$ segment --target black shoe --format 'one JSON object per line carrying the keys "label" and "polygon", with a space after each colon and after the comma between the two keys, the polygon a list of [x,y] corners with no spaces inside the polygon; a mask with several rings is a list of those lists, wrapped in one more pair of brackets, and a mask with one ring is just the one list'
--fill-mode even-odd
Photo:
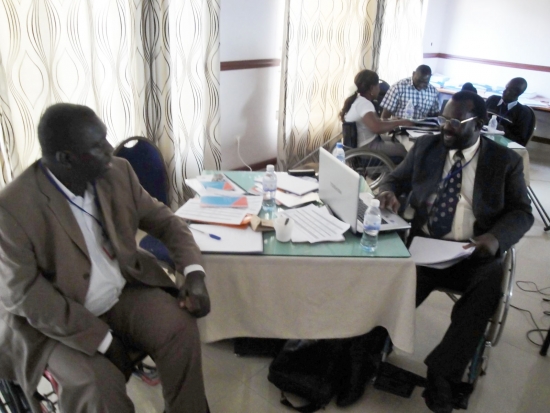
{"label": "black shoe", "polygon": [[365,391],[366,386],[368,382],[375,374],[375,365],[369,356],[363,364],[358,362],[352,363],[348,378],[344,379],[341,389],[337,395],[336,404],[340,407],[344,407],[352,405],[361,398]]}
{"label": "black shoe", "polygon": [[453,409],[453,396],[451,384],[445,377],[433,373],[428,370],[427,385],[422,395],[425,399],[426,405],[432,412],[439,413],[452,413]]}

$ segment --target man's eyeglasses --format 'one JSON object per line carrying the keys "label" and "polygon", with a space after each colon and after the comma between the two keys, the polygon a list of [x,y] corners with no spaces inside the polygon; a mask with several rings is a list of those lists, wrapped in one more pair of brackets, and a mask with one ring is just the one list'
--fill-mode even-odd
{"label": "man's eyeglasses", "polygon": [[462,124],[478,118],[476,116],[463,120],[462,121],[457,119],[447,119],[446,117],[442,116],[438,116],[437,119],[439,126],[443,126],[447,123],[449,123],[450,124],[452,128],[456,129],[460,128],[461,124]]}

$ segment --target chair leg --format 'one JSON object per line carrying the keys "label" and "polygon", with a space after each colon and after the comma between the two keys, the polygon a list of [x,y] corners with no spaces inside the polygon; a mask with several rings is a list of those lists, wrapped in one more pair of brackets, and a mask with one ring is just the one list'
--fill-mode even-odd
{"label": "chair leg", "polygon": [[533,190],[530,186],[527,187],[528,193],[528,195],[539,214],[540,215],[544,225],[544,231],[549,231],[550,229],[550,218],[549,216],[543,207],[538,198]]}

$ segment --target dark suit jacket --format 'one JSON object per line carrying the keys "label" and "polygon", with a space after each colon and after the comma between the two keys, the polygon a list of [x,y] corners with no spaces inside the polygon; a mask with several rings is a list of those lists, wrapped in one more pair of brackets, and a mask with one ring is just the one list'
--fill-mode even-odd
{"label": "dark suit jacket", "polygon": [[503,127],[504,132],[506,137],[524,146],[527,144],[532,132],[533,125],[535,120],[532,112],[530,108],[518,102],[511,110],[502,113],[499,106],[497,106],[501,98],[500,96],[494,95],[486,99],[486,106],[488,110],[497,114],[501,114],[513,122],[511,123],[501,120],[500,123]]}
{"label": "dark suit jacket", "polygon": [[[49,181],[36,162],[26,170],[0,193],[0,377],[18,381],[28,394],[32,394],[38,383],[54,345],[58,342],[89,355],[94,354],[109,329],[108,325],[86,309],[84,303],[90,280],[91,263],[82,233],[66,199]],[[162,288],[176,294],[178,289],[157,263],[154,257],[137,247],[135,236],[138,228],[161,239],[168,248],[179,272],[189,264],[202,264],[201,254],[185,222],[164,205],[151,197],[141,186],[129,163],[123,159],[114,157],[113,166],[96,184],[98,198],[105,220],[105,227],[114,248],[123,275],[128,283],[141,283]]]}
{"label": "dark suit jacket", "polygon": [[[474,184],[473,211],[475,218],[474,231],[475,237],[487,232],[494,235],[499,242],[501,252],[505,251],[518,242],[534,222],[523,173],[523,163],[521,157],[512,151],[486,138],[482,137]],[[416,211],[412,230],[414,234],[427,222],[429,215],[427,200],[436,190],[441,179],[448,150],[443,144],[441,135],[420,137],[404,160],[381,184],[380,191],[390,190],[398,196],[403,193],[411,193],[410,204]]]}

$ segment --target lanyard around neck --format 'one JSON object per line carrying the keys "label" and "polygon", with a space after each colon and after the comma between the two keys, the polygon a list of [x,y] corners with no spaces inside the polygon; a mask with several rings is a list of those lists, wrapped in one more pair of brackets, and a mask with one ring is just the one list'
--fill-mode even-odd
{"label": "lanyard around neck", "polygon": [[[47,178],[52,184],[64,197],[69,203],[89,216],[99,225],[105,237],[107,234],[101,220],[94,216],[94,215],[72,201],[69,197],[57,183],[52,177],[49,172],[44,166],[40,160],[39,165],[42,170]],[[94,182],[92,185],[94,190],[94,202],[99,211],[101,210],[98,202],[97,195],[97,190]]]}
{"label": "lanyard around neck", "polygon": [[481,145],[479,145],[471,159],[463,165],[460,166],[460,167],[453,171],[451,166],[451,169],[444,178],[440,181],[440,185],[445,185],[448,180],[454,176],[459,173],[470,164],[475,157],[479,151]]}

